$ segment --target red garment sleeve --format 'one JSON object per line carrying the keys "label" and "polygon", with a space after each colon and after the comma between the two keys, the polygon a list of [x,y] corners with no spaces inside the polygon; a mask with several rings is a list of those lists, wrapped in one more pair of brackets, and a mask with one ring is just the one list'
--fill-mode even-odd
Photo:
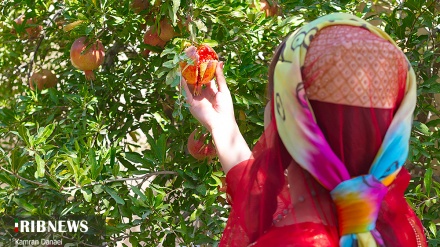
{"label": "red garment sleeve", "polygon": [[240,182],[240,178],[244,175],[245,170],[247,170],[247,165],[251,166],[254,160],[250,159],[242,162],[230,169],[226,176],[226,186],[227,200],[230,205],[233,205],[234,193],[236,191],[239,186]]}
{"label": "red garment sleeve", "polygon": [[[255,241],[273,225],[273,220],[274,214],[280,207],[279,198],[283,195],[289,193],[282,193],[287,190],[285,175],[285,170],[292,160],[292,159],[282,143],[277,131],[274,117],[271,122],[254,147],[252,153],[252,159],[242,162],[231,169],[226,176],[226,180],[228,197],[232,207],[229,218],[220,243],[220,247],[245,246]],[[286,206],[290,204],[290,198],[284,198]]]}

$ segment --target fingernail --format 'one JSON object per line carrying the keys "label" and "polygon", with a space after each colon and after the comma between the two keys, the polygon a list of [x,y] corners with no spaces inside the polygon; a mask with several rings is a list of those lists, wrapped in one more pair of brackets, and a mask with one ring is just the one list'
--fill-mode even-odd
{"label": "fingernail", "polygon": [[220,62],[220,65],[223,70],[224,67],[224,62]]}

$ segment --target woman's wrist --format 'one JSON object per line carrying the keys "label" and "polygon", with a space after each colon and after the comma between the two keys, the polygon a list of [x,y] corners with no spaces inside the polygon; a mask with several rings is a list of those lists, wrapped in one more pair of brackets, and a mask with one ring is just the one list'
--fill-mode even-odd
{"label": "woman's wrist", "polygon": [[251,152],[239,129],[237,124],[235,120],[231,123],[226,123],[222,125],[217,126],[211,130],[211,133],[217,150],[217,154],[222,165],[224,172],[226,173],[233,167],[241,162],[250,158],[251,156]]}
{"label": "woman's wrist", "polygon": [[230,120],[232,121],[226,121],[216,125],[217,126],[212,126],[210,130],[209,130],[212,136],[214,137],[214,135],[223,135],[236,134],[237,131],[239,131],[238,126],[235,120]]}

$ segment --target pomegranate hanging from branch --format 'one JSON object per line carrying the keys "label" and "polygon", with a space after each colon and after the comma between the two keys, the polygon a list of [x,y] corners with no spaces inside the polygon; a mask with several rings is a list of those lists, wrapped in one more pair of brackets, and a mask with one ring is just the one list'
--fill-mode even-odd
{"label": "pomegranate hanging from branch", "polygon": [[97,69],[104,61],[105,54],[103,45],[102,45],[101,41],[97,40],[92,43],[85,37],[80,37],[74,41],[71,47],[70,54],[71,61],[74,67],[80,70],[84,71],[87,80],[94,80],[95,76],[93,70]]}

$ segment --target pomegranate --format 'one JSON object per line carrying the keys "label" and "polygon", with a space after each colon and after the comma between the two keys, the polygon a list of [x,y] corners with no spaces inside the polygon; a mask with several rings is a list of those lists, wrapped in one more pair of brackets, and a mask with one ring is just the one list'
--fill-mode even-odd
{"label": "pomegranate", "polygon": [[[151,7],[150,4],[151,0],[133,0],[131,4],[131,8],[132,8],[134,12],[138,14],[149,7]],[[152,7],[153,7],[157,8],[161,6],[161,0],[156,0],[153,5]]]}
{"label": "pomegranate", "polygon": [[[22,39],[34,39],[38,37],[42,29],[42,26],[40,25],[35,26],[36,21],[33,17],[32,19],[27,19],[26,22],[26,26],[30,26],[32,27],[27,27],[25,30],[26,33],[18,35]],[[17,25],[22,25],[25,17],[24,15],[20,15],[19,17],[14,20]],[[16,30],[12,30],[12,34],[16,34]]]}
{"label": "pomegranate", "polygon": [[[144,35],[144,36],[143,40],[145,44],[153,46],[158,46],[158,47],[162,48],[165,46],[166,42],[161,39],[155,29],[150,27],[150,29],[149,27]],[[148,56],[151,51],[148,48],[141,53],[145,56]]]}
{"label": "pomegranate", "polygon": [[163,19],[159,22],[160,30],[159,38],[164,41],[167,42],[172,39],[175,35],[174,29],[172,25],[170,24],[168,20],[164,19]]}
{"label": "pomegranate", "polygon": [[207,139],[208,135],[208,133],[200,133],[200,131],[196,129],[190,135],[188,139],[187,147],[189,152],[194,158],[198,160],[211,159],[215,157],[216,155],[216,151],[211,139],[208,143],[204,143]]}
{"label": "pomegranate", "polygon": [[96,69],[104,62],[104,58],[105,54],[103,44],[98,40],[92,44],[88,41],[86,37],[81,37],[74,41],[71,47],[70,54],[71,61],[74,67],[80,70],[84,71],[87,80],[94,80],[95,76],[92,70]]}
{"label": "pomegranate", "polygon": [[194,62],[192,64],[188,64],[187,61],[181,61],[180,66],[182,75],[189,85],[195,85],[194,90],[194,95],[200,95],[202,85],[210,83],[213,78],[215,74],[215,70],[218,62],[218,54],[208,45],[204,44],[197,47],[191,46],[185,49],[185,53],[188,58]]}
{"label": "pomegranate", "polygon": [[149,2],[151,1],[149,0],[133,0],[131,4],[131,8],[132,8],[134,12],[138,14],[149,7],[150,6]]}
{"label": "pomegranate", "polygon": [[46,69],[43,69],[38,72],[33,73],[29,81],[30,87],[33,91],[35,88],[35,84],[39,91],[47,88],[50,88],[56,86],[57,82],[57,78],[50,70]]}
{"label": "pomegranate", "polygon": [[[266,17],[273,16],[277,16],[279,13],[279,9],[278,4],[276,0],[271,0],[270,3],[266,0],[260,0],[260,11],[264,12],[266,16]],[[255,7],[255,5],[253,3],[251,7]]]}
{"label": "pomegranate", "polygon": [[269,2],[265,0],[262,0],[260,4],[261,6],[261,11],[263,11],[264,10],[266,17],[275,16],[277,16],[279,12],[278,5],[277,1],[272,0],[271,4],[267,3]]}
{"label": "pomegranate", "polygon": [[151,51],[147,49],[143,51],[142,50],[141,54],[143,57],[148,58]]}
{"label": "pomegranate", "polygon": [[222,184],[218,186],[218,190],[223,193],[226,193],[227,191],[226,179],[225,177],[221,177],[220,179],[222,183]]}

